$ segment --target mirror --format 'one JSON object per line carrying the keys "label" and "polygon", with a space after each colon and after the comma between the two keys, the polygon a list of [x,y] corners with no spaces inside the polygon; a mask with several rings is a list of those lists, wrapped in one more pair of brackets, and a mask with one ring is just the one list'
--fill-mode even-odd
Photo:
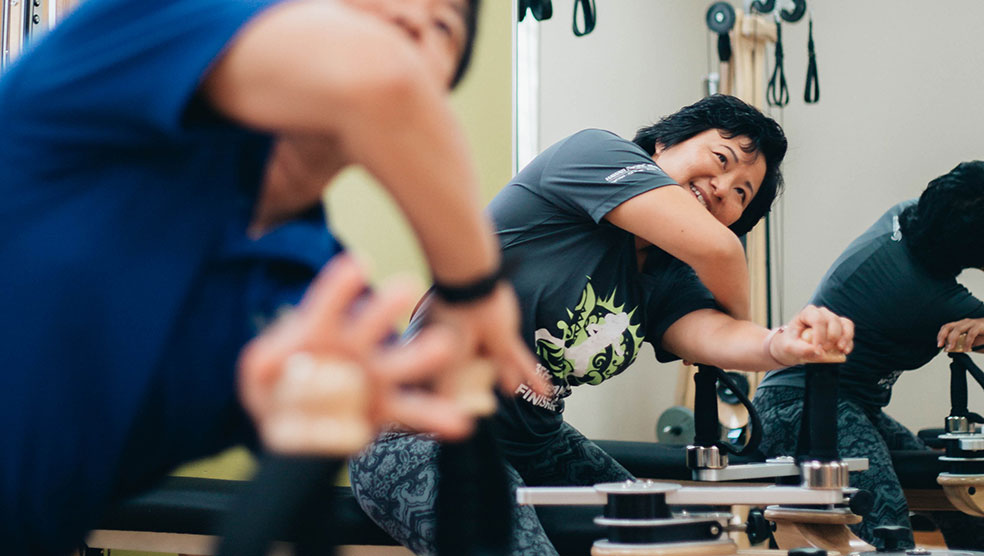
{"label": "mirror", "polygon": [[[979,137],[984,121],[981,93],[984,88],[984,36],[978,25],[984,18],[984,2],[957,0],[942,8],[885,0],[865,2],[809,2],[809,11],[799,22],[782,24],[784,64],[790,99],[788,106],[764,110],[782,124],[791,144],[783,167],[787,188],[774,207],[770,234],[772,310],[775,323],[785,321],[807,302],[823,274],[843,249],[894,203],[917,196],[930,180],[948,171],[961,161],[983,158]],[[553,18],[539,23],[528,19],[517,26],[518,87],[517,158],[520,163],[563,137],[583,128],[600,127],[631,139],[635,129],[700,98],[707,75],[718,71],[717,36],[707,28],[706,15],[711,2],[623,1],[598,3],[597,26],[589,36],[575,37],[570,28],[572,9],[568,2],[554,2]],[[661,366],[643,352],[633,372],[598,389],[585,389],[569,399],[568,418],[588,436],[634,440],[653,440],[653,426],[662,411],[673,404],[676,385],[675,366]],[[912,429],[940,426],[947,407],[947,358],[940,356],[919,373],[907,373],[895,389],[893,402],[886,410]],[[811,12],[821,98],[817,104],[805,104],[808,22]],[[970,270],[959,278],[979,297],[984,296],[984,275]],[[773,48],[768,48],[763,87],[774,69]],[[734,10],[745,10],[744,1],[731,1]]]}

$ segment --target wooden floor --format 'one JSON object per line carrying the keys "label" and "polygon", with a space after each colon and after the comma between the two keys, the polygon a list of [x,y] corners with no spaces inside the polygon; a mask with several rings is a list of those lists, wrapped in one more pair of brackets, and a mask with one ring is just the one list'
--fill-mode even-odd
{"label": "wooden floor", "polygon": [[941,549],[946,547],[942,534],[938,530],[928,532],[918,531],[914,532],[914,536],[915,542],[918,547],[933,549]]}

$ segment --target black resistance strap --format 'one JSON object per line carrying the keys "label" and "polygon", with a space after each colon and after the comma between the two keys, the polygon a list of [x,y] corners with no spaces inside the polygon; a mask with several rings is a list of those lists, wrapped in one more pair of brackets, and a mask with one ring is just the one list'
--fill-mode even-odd
{"label": "black resistance strap", "polygon": [[508,483],[504,461],[498,450],[488,418],[478,421],[474,435],[468,439],[455,443],[445,443],[440,446],[438,458],[438,490],[436,502],[436,543],[438,556],[503,556],[510,553],[512,534],[512,520],[514,501]]}
{"label": "black resistance strap", "polygon": [[820,98],[820,89],[818,77],[813,34],[812,13],[809,21],[808,44],[808,65],[804,95],[804,101],[807,103],[817,103]]}
{"label": "black resistance strap", "polygon": [[783,107],[789,103],[789,95],[784,70],[784,58],[782,40],[781,23],[777,18],[776,23],[776,28],[777,36],[775,46],[775,67],[767,88],[767,101],[770,106],[774,106]]}
{"label": "black resistance strap", "polygon": [[951,409],[950,416],[957,417],[966,417],[971,423],[984,423],[984,417],[968,410],[968,402],[967,374],[970,373],[977,383],[984,387],[984,371],[975,365],[969,356],[963,353],[950,353],[951,361],[950,367],[951,371],[950,389]]}
{"label": "black resistance strap", "polygon": [[837,447],[837,412],[839,381],[839,364],[807,364],[805,368],[805,393],[800,432],[797,444],[796,457],[797,461],[815,460],[820,461],[834,461],[840,459]]}
{"label": "black resistance strap", "polygon": [[518,0],[518,19],[520,22],[524,20],[528,10],[538,22],[552,18],[552,0]]}
{"label": "black resistance strap", "polygon": [[[717,46],[720,63],[729,63],[732,56],[732,47],[729,33],[720,33],[718,36],[718,42]],[[720,77],[724,79],[725,75]]]}
{"label": "black resistance strap", "polygon": [[334,533],[331,525],[334,521],[330,515],[332,486],[344,460],[310,457],[294,457],[270,455],[262,459],[257,474],[245,489],[221,529],[223,537],[217,552],[217,556],[266,556],[274,540],[295,540],[295,553],[299,556],[329,556],[334,553]]}
{"label": "black resistance strap", "polygon": [[[596,23],[596,9],[594,0],[575,0],[574,5],[574,12],[572,26],[574,35],[578,37],[584,36],[590,33],[594,30]],[[580,10],[583,27],[578,26],[578,14]]]}
{"label": "black resistance strap", "polygon": [[[297,556],[332,556],[337,537],[332,525],[332,487],[344,461],[324,458],[268,455],[261,461],[258,473],[248,485],[221,527],[222,538],[217,556],[266,556],[273,541],[283,540],[294,541]],[[463,442],[442,444],[438,458],[438,491],[436,503],[436,540],[439,556],[503,556],[508,554],[512,537],[512,508],[514,503],[508,482],[504,461],[498,451],[488,419],[478,421],[475,435]]]}

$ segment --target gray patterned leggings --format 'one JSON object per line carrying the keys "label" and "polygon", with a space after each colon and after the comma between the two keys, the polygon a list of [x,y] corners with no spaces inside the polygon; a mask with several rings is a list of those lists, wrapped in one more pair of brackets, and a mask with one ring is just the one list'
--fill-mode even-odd
{"label": "gray patterned leggings", "polygon": [[[867,542],[880,547],[873,535],[873,528],[884,525],[899,525],[911,528],[907,503],[891,460],[890,450],[913,450],[928,449],[924,443],[910,431],[881,410],[866,410],[862,405],[840,398],[837,409],[838,423],[838,449],[841,457],[865,457],[869,459],[869,470],[851,474],[850,486],[870,491],[875,497],[874,507],[861,524],[851,527],[855,534]],[[795,454],[803,406],[803,389],[778,386],[758,389],[753,402],[761,417],[763,432],[760,450],[768,457]],[[957,512],[934,512],[930,515],[941,531],[949,547],[979,550],[984,549],[984,518],[973,517]],[[914,544],[910,531],[909,539],[900,543],[900,548],[911,548]]]}
{"label": "gray patterned leggings", "polygon": [[[402,433],[385,433],[350,463],[349,469],[353,492],[363,510],[383,529],[399,542],[418,554],[434,554],[435,520],[435,501],[437,493],[437,442],[425,436]],[[623,467],[570,425],[564,423],[555,441],[545,450],[534,457],[508,459],[507,472],[512,490],[521,486],[586,486],[604,482],[624,481],[633,478]],[[512,556],[553,556],[558,554],[548,539],[532,507],[515,505],[513,514],[514,532]]]}

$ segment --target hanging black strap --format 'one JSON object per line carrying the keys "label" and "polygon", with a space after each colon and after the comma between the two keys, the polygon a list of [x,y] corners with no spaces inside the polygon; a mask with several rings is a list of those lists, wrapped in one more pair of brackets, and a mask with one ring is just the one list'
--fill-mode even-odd
{"label": "hanging black strap", "polygon": [[969,356],[963,353],[950,353],[951,361],[950,367],[951,371],[950,391],[951,405],[950,416],[959,417],[966,417],[970,423],[984,423],[984,417],[968,410],[968,402],[967,373],[971,375],[980,386],[984,387],[984,371],[975,365]]}
{"label": "hanging black strap", "polygon": [[334,553],[333,519],[330,515],[331,505],[331,487],[345,461],[336,459],[268,455],[261,460],[258,473],[241,495],[236,507],[225,519],[222,529],[223,537],[217,552],[218,556],[265,556],[274,540],[295,539],[295,553],[304,556],[328,556]]}
{"label": "hanging black strap", "polygon": [[809,21],[808,44],[808,65],[804,95],[804,101],[807,103],[818,103],[820,96],[820,89],[818,77],[814,43],[812,14]]}
{"label": "hanging black strap", "polygon": [[805,393],[800,432],[796,451],[797,461],[813,460],[824,461],[832,461],[840,459],[837,447],[837,413],[839,378],[839,366],[835,364],[807,364],[805,368]]}
{"label": "hanging black strap", "polygon": [[535,20],[540,21],[552,18],[552,0],[517,0],[518,6],[518,21],[522,22],[525,18],[527,11],[531,12]]}
{"label": "hanging black strap", "polygon": [[436,546],[438,556],[503,556],[509,553],[512,536],[512,510],[514,502],[509,486],[504,460],[499,451],[488,419],[480,419],[473,436],[461,442],[441,444],[438,456],[438,489],[435,512],[436,524]]}
{"label": "hanging black strap", "polygon": [[732,56],[732,47],[729,33],[720,33],[718,36],[717,50],[718,48],[719,62],[724,63],[729,62]]}
{"label": "hanging black strap", "polygon": [[[596,9],[594,0],[575,0],[574,5],[574,11],[572,27],[575,36],[580,37],[589,34],[594,30],[596,23]],[[580,10],[583,23],[583,27],[579,27],[578,22],[578,13]]]}
{"label": "hanging black strap", "polygon": [[775,67],[767,88],[767,101],[770,106],[774,106],[783,107],[789,103],[789,95],[784,70],[784,59],[781,30],[781,24],[777,18],[776,25],[776,29],[777,35],[775,47]]}
{"label": "hanging black strap", "polygon": [[968,393],[966,375],[966,369],[958,359],[952,358],[950,366],[951,373],[950,378],[950,397],[951,407],[950,416],[957,417],[966,416],[969,411],[968,406]]}
{"label": "hanging black strap", "polygon": [[720,440],[720,426],[717,402],[717,376],[712,366],[698,365],[697,370],[693,377],[694,383],[694,422],[695,430],[694,445],[705,447],[718,446],[720,450],[722,446]]}

